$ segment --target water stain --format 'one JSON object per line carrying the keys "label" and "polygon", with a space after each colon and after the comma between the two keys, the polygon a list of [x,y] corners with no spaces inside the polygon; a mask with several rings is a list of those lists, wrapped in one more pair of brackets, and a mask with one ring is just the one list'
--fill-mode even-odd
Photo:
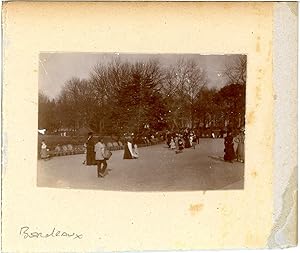
{"label": "water stain", "polygon": [[252,171],[251,174],[252,177],[256,178],[257,176],[257,172],[256,171]]}
{"label": "water stain", "polygon": [[202,210],[204,205],[202,204],[191,204],[189,210],[192,216],[196,215],[197,214]]}
{"label": "water stain", "polygon": [[257,240],[257,236],[253,233],[251,232],[247,232],[245,240],[245,244],[246,244],[245,246],[249,247],[253,247],[257,246],[258,242]]}
{"label": "water stain", "polygon": [[256,112],[252,111],[248,113],[246,117],[247,123],[248,124],[253,124],[255,120],[255,113]]}
{"label": "water stain", "polygon": [[272,46],[272,41],[269,41],[269,48],[267,58],[268,61],[271,60]]}
{"label": "water stain", "polygon": [[256,98],[259,102],[261,99],[261,87],[260,86],[256,86]]}
{"label": "water stain", "polygon": [[260,36],[257,37],[256,48],[256,52],[259,53],[260,51]]}

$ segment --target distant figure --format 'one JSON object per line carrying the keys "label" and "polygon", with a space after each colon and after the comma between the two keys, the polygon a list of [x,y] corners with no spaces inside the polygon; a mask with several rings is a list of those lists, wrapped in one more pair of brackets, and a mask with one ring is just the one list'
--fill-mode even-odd
{"label": "distant figure", "polygon": [[139,158],[139,154],[138,147],[135,141],[133,143],[132,155],[134,159],[135,159]]}
{"label": "distant figure", "polygon": [[86,165],[90,166],[91,165],[96,165],[95,154],[94,147],[95,145],[93,139],[93,133],[91,132],[88,133],[88,138],[86,142]]}
{"label": "distant figure", "polygon": [[175,145],[175,149],[178,149],[178,142],[179,136],[177,133],[174,139]]}
{"label": "distant figure", "polygon": [[189,134],[187,129],[185,129],[183,136],[184,147],[186,148],[190,148],[191,147],[190,143]]}
{"label": "distant figure", "polygon": [[240,130],[240,132],[236,138],[235,137],[234,141],[239,144],[238,145],[236,151],[237,161],[238,161],[243,163],[245,158],[244,151],[244,146],[245,136],[245,132],[244,134],[245,129],[242,127]]}
{"label": "distant figure", "polygon": [[171,137],[170,144],[170,146],[171,150],[175,150],[176,148],[176,146],[175,141],[173,137]]}
{"label": "distant figure", "polygon": [[226,137],[225,136],[224,143],[225,147],[224,152],[225,152],[224,156],[224,160],[226,161],[233,162],[233,161],[235,158],[234,146],[232,133],[231,130],[229,130]]}
{"label": "distant figure", "polygon": [[197,130],[196,135],[196,139],[198,145],[200,141],[200,139],[201,134],[200,130]]}
{"label": "distant figure", "polygon": [[182,153],[184,148],[184,144],[181,138],[179,138],[178,141],[178,151],[177,149],[176,154],[181,153]]}
{"label": "distant figure", "polygon": [[191,132],[189,138],[189,144],[191,148],[193,145],[193,135]]}
{"label": "distant figure", "polygon": [[[84,143],[83,148],[85,156],[86,158],[87,155],[87,145],[88,144]],[[86,164],[86,159],[82,162],[82,164]]]}
{"label": "distant figure", "polygon": [[194,149],[195,149],[197,142],[197,137],[195,133],[193,135],[192,145]]}
{"label": "distant figure", "polygon": [[166,138],[166,142],[169,148],[170,148],[171,137],[171,133],[168,131],[167,130]]}
{"label": "distant figure", "polygon": [[95,153],[95,158],[97,165],[97,171],[98,177],[104,177],[106,172],[107,164],[105,157],[104,159],[105,144],[103,143],[103,139],[100,137],[94,147]]}
{"label": "distant figure", "polygon": [[41,147],[40,156],[41,154],[41,159],[46,160],[50,157],[50,154],[49,156],[47,146],[44,140],[42,140]]}
{"label": "distant figure", "polygon": [[129,139],[125,145],[124,146],[124,152],[123,159],[133,159],[133,153],[131,140]]}
{"label": "distant figure", "polygon": [[57,156],[61,155],[61,151],[62,153],[60,144],[56,144],[58,145],[55,147],[55,152],[56,156]]}

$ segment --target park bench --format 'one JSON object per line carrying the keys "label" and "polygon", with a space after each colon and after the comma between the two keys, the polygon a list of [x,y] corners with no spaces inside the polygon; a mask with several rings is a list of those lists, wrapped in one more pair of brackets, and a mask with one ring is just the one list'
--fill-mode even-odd
{"label": "park bench", "polygon": [[62,149],[60,145],[57,145],[54,150],[53,155],[58,156],[62,155]]}
{"label": "park bench", "polygon": [[85,147],[82,145],[76,145],[74,148],[75,155],[76,154],[81,154],[85,153]]}
{"label": "park bench", "polygon": [[112,143],[114,150],[119,150],[120,148],[117,142],[114,142]]}
{"label": "park bench", "polygon": [[106,146],[109,150],[113,150],[114,148],[112,143],[110,142],[108,142]]}
{"label": "park bench", "polygon": [[69,151],[68,150],[68,146],[67,145],[63,145],[62,148],[62,155],[68,155]]}
{"label": "park bench", "polygon": [[123,149],[124,146],[122,142],[120,141],[118,141],[118,146],[119,144],[120,149]]}
{"label": "park bench", "polygon": [[67,146],[68,150],[68,154],[72,155],[75,154],[74,148],[73,148],[72,144],[68,144]]}

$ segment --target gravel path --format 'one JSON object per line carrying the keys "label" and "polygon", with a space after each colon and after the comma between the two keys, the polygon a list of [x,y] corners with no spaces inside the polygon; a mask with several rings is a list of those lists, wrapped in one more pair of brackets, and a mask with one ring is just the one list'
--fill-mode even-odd
{"label": "gravel path", "polygon": [[86,157],[83,155],[78,155],[59,157],[55,157],[48,161],[38,161],[38,166],[37,185],[43,187],[49,187],[83,189],[115,190],[120,191],[182,191],[230,189],[243,189],[244,181],[244,164],[236,162],[232,163],[225,162],[220,159],[223,155],[223,139],[200,139],[200,144],[196,146],[196,149],[185,149],[183,153],[177,154],[169,149],[163,144],[138,149],[140,153],[140,158],[136,160],[123,160],[123,150],[113,151],[113,155],[108,162],[109,174],[104,178],[96,178],[96,166],[86,166],[81,163]]}

